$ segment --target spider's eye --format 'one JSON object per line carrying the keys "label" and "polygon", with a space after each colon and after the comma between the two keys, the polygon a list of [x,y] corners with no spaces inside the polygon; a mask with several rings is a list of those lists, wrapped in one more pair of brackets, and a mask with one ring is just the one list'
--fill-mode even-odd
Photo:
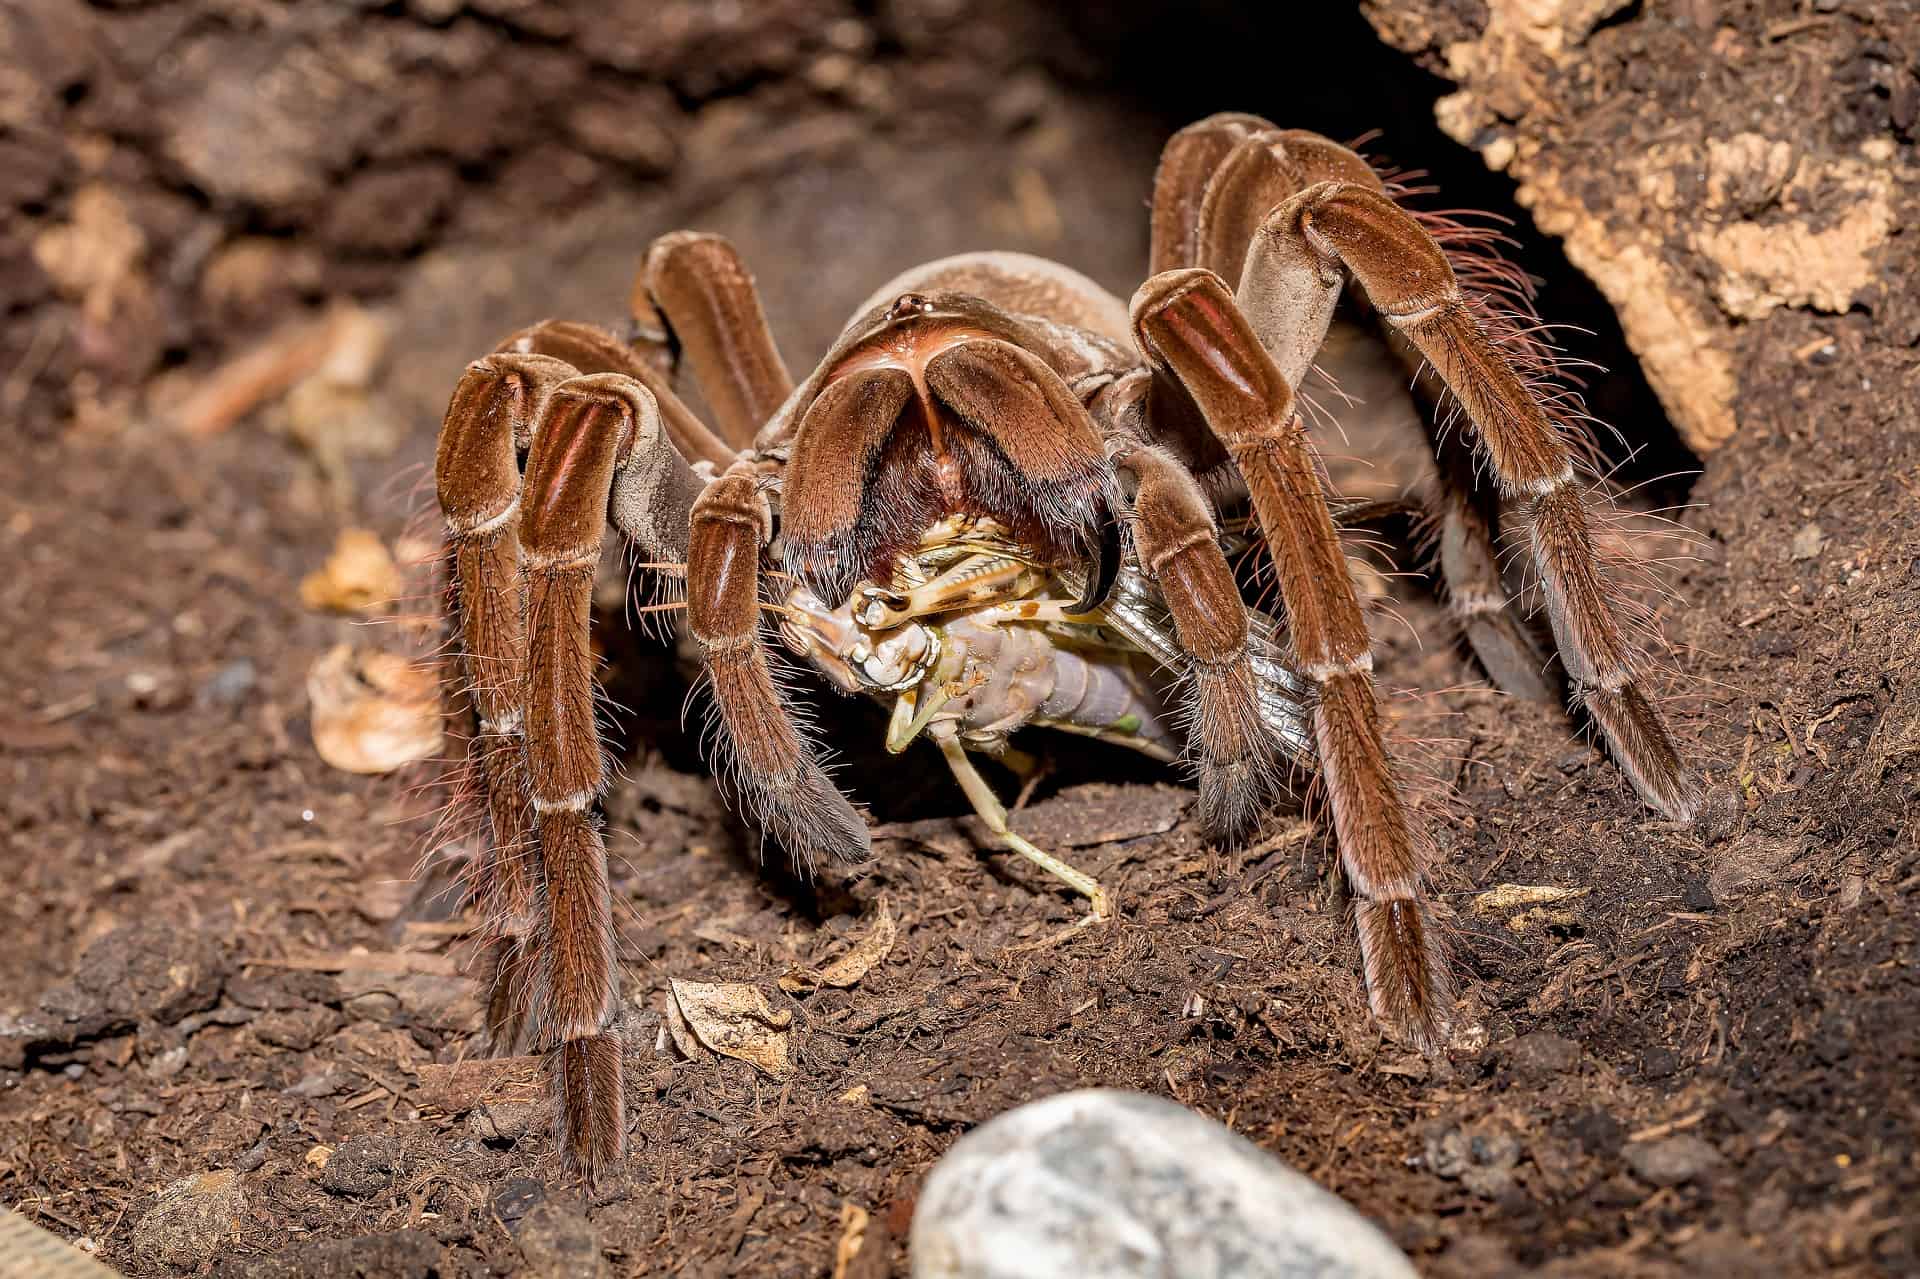
{"label": "spider's eye", "polygon": [[907,293],[899,296],[889,308],[886,318],[891,321],[903,319],[931,312],[934,308],[933,302],[925,296],[914,293]]}

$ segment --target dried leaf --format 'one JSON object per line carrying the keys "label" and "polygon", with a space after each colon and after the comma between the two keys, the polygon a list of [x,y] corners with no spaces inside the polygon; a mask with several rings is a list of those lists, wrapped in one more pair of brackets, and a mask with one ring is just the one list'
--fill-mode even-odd
{"label": "dried leaf", "polygon": [[694,1060],[701,1057],[700,1045],[682,1013],[677,999],[670,993],[666,1010],[666,1028],[675,1049],[683,1059]]}
{"label": "dried leaf", "polygon": [[66,297],[80,300],[89,319],[99,323],[112,318],[117,298],[125,291],[147,249],[146,236],[120,197],[105,185],[91,184],[76,190],[71,202],[71,222],[43,230],[33,243],[33,255],[40,268]]}
{"label": "dried leaf", "polygon": [[715,1053],[745,1061],[776,1079],[789,1073],[788,1032],[793,1018],[790,1009],[773,1010],[762,990],[747,983],[706,983],[675,980],[670,981],[669,1028],[683,1053],[693,1056],[675,1024],[676,1012],[693,1040]]}
{"label": "dried leaf", "polygon": [[402,579],[393,556],[384,541],[366,529],[351,528],[340,531],[334,549],[321,569],[303,579],[300,589],[303,604],[312,609],[346,613],[377,613],[388,607],[402,592]]}
{"label": "dried leaf", "polygon": [[1576,911],[1566,909],[1552,910],[1542,907],[1535,907],[1520,912],[1507,920],[1508,930],[1522,935],[1532,931],[1554,928],[1572,929],[1579,925],[1579,917]]}
{"label": "dried leaf", "polygon": [[442,747],[442,719],[435,677],[397,654],[359,651],[341,644],[318,659],[308,672],[307,687],[312,713],[312,730],[316,751],[327,764],[344,771],[365,774],[381,774],[438,754]]}
{"label": "dried leaf", "polygon": [[795,968],[779,979],[781,989],[793,993],[821,987],[845,988],[853,986],[889,954],[897,938],[897,927],[886,902],[882,897],[873,928],[847,951],[822,969]]}

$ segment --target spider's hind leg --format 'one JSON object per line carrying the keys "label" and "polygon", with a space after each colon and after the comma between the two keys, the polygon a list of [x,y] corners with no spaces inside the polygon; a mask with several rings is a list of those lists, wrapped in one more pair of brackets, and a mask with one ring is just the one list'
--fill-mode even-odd
{"label": "spider's hind leg", "polygon": [[1319,339],[1299,323],[1311,297],[1330,297],[1350,272],[1386,325],[1424,358],[1471,423],[1501,496],[1526,538],[1543,590],[1556,645],[1578,701],[1595,718],[1621,767],[1648,805],[1669,817],[1686,820],[1696,808],[1699,790],[1646,692],[1645,630],[1603,561],[1577,465],[1577,453],[1465,296],[1446,254],[1419,222],[1379,189],[1348,182],[1322,182],[1300,192],[1268,214],[1249,249],[1239,294],[1254,329],[1268,351],[1298,351]]}
{"label": "spider's hind leg", "polygon": [[[1380,177],[1354,152],[1311,134],[1265,129],[1244,117],[1219,117],[1178,135],[1155,181],[1155,267],[1203,267],[1220,277],[1287,386],[1297,390],[1324,339],[1343,286],[1352,277],[1391,335],[1424,360],[1467,417],[1517,531],[1524,530],[1543,588],[1553,635],[1575,697],[1597,721],[1616,758],[1646,802],[1667,816],[1686,819],[1695,809],[1699,791],[1645,689],[1644,627],[1606,570],[1576,466],[1580,453],[1515,366],[1528,365],[1524,334],[1500,335],[1463,289],[1453,261],[1426,225],[1395,202]],[[1450,584],[1476,602],[1493,664],[1518,681],[1523,632],[1498,618],[1490,540],[1473,527],[1469,505],[1445,510],[1459,539]],[[1516,286],[1511,268],[1463,259],[1462,268],[1496,289]]]}

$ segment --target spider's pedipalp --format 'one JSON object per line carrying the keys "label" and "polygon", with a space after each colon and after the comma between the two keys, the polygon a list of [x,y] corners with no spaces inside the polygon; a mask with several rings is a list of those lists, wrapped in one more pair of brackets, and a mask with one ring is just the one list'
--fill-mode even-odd
{"label": "spider's pedipalp", "polygon": [[1188,659],[1188,686],[1184,700],[1187,734],[1200,795],[1200,814],[1208,829],[1229,840],[1247,833],[1279,787],[1283,755],[1261,713],[1259,687],[1248,650],[1249,616],[1221,546],[1210,506],[1191,474],[1161,448],[1121,437],[1109,443],[1114,464],[1134,479],[1132,538],[1142,567],[1156,580],[1173,616],[1180,645]]}
{"label": "spider's pedipalp", "polygon": [[719,716],[718,742],[752,816],[806,866],[821,856],[843,862],[862,862],[871,851],[866,822],[830,780],[783,699],[773,677],[761,631],[761,554],[771,536],[771,515],[750,461],[743,460],[707,485],[693,507],[688,563],[687,613],[689,630],[701,647]]}

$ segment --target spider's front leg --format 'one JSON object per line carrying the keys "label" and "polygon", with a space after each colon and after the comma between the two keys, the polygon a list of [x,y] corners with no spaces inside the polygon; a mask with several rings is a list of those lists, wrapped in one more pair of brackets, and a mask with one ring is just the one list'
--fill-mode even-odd
{"label": "spider's front leg", "polygon": [[522,527],[526,591],[527,668],[525,691],[527,765],[543,875],[546,935],[541,1010],[546,1040],[554,1045],[563,1152],[589,1178],[621,1157],[625,1132],[620,1042],[610,1028],[619,998],[605,847],[595,807],[608,776],[596,718],[594,658],[590,641],[593,584],[617,476],[638,453],[648,459],[667,449],[654,396],[627,376],[603,374],[574,378],[556,389],[529,453]]}
{"label": "spider's front leg", "polygon": [[[1347,570],[1290,384],[1259,341],[1219,277],[1206,270],[1165,271],[1145,284],[1132,301],[1137,342],[1153,366],[1182,386],[1242,471],[1276,569],[1296,660],[1318,689],[1312,724],[1347,880],[1359,898],[1356,910],[1368,989],[1375,1016],[1416,1044],[1430,1045],[1443,1039],[1451,1000],[1441,945],[1422,890],[1422,869],[1405,807],[1382,740],[1371,676],[1370,637]],[[1224,608],[1232,578],[1205,594]]]}
{"label": "spider's front leg", "polygon": [[486,845],[470,871],[470,893],[482,916],[487,1040],[494,1052],[514,1052],[526,1044],[531,1028],[538,880],[526,768],[522,703],[525,643],[519,526],[522,486],[519,462],[555,388],[576,372],[571,365],[546,355],[498,353],[469,365],[450,403],[436,449],[436,487],[447,529],[448,614],[455,619],[458,673],[475,719],[469,758],[486,801]]}
{"label": "spider's front leg", "polygon": [[[477,877],[475,897],[493,953],[487,1024],[496,1051],[532,1043],[551,1048],[563,1157],[591,1178],[619,1159],[624,1145],[620,1043],[610,1029],[618,997],[605,850],[594,807],[607,775],[595,716],[594,665],[589,635],[592,587],[609,511],[624,534],[654,558],[684,555],[695,479],[670,437],[654,394],[632,376],[613,372],[579,377],[568,363],[542,355],[501,353],[475,363],[457,391],[442,433],[436,470],[453,546],[456,612],[471,695],[483,729],[476,747],[488,799],[493,839]],[[517,469],[520,449],[527,454],[525,477]]]}

